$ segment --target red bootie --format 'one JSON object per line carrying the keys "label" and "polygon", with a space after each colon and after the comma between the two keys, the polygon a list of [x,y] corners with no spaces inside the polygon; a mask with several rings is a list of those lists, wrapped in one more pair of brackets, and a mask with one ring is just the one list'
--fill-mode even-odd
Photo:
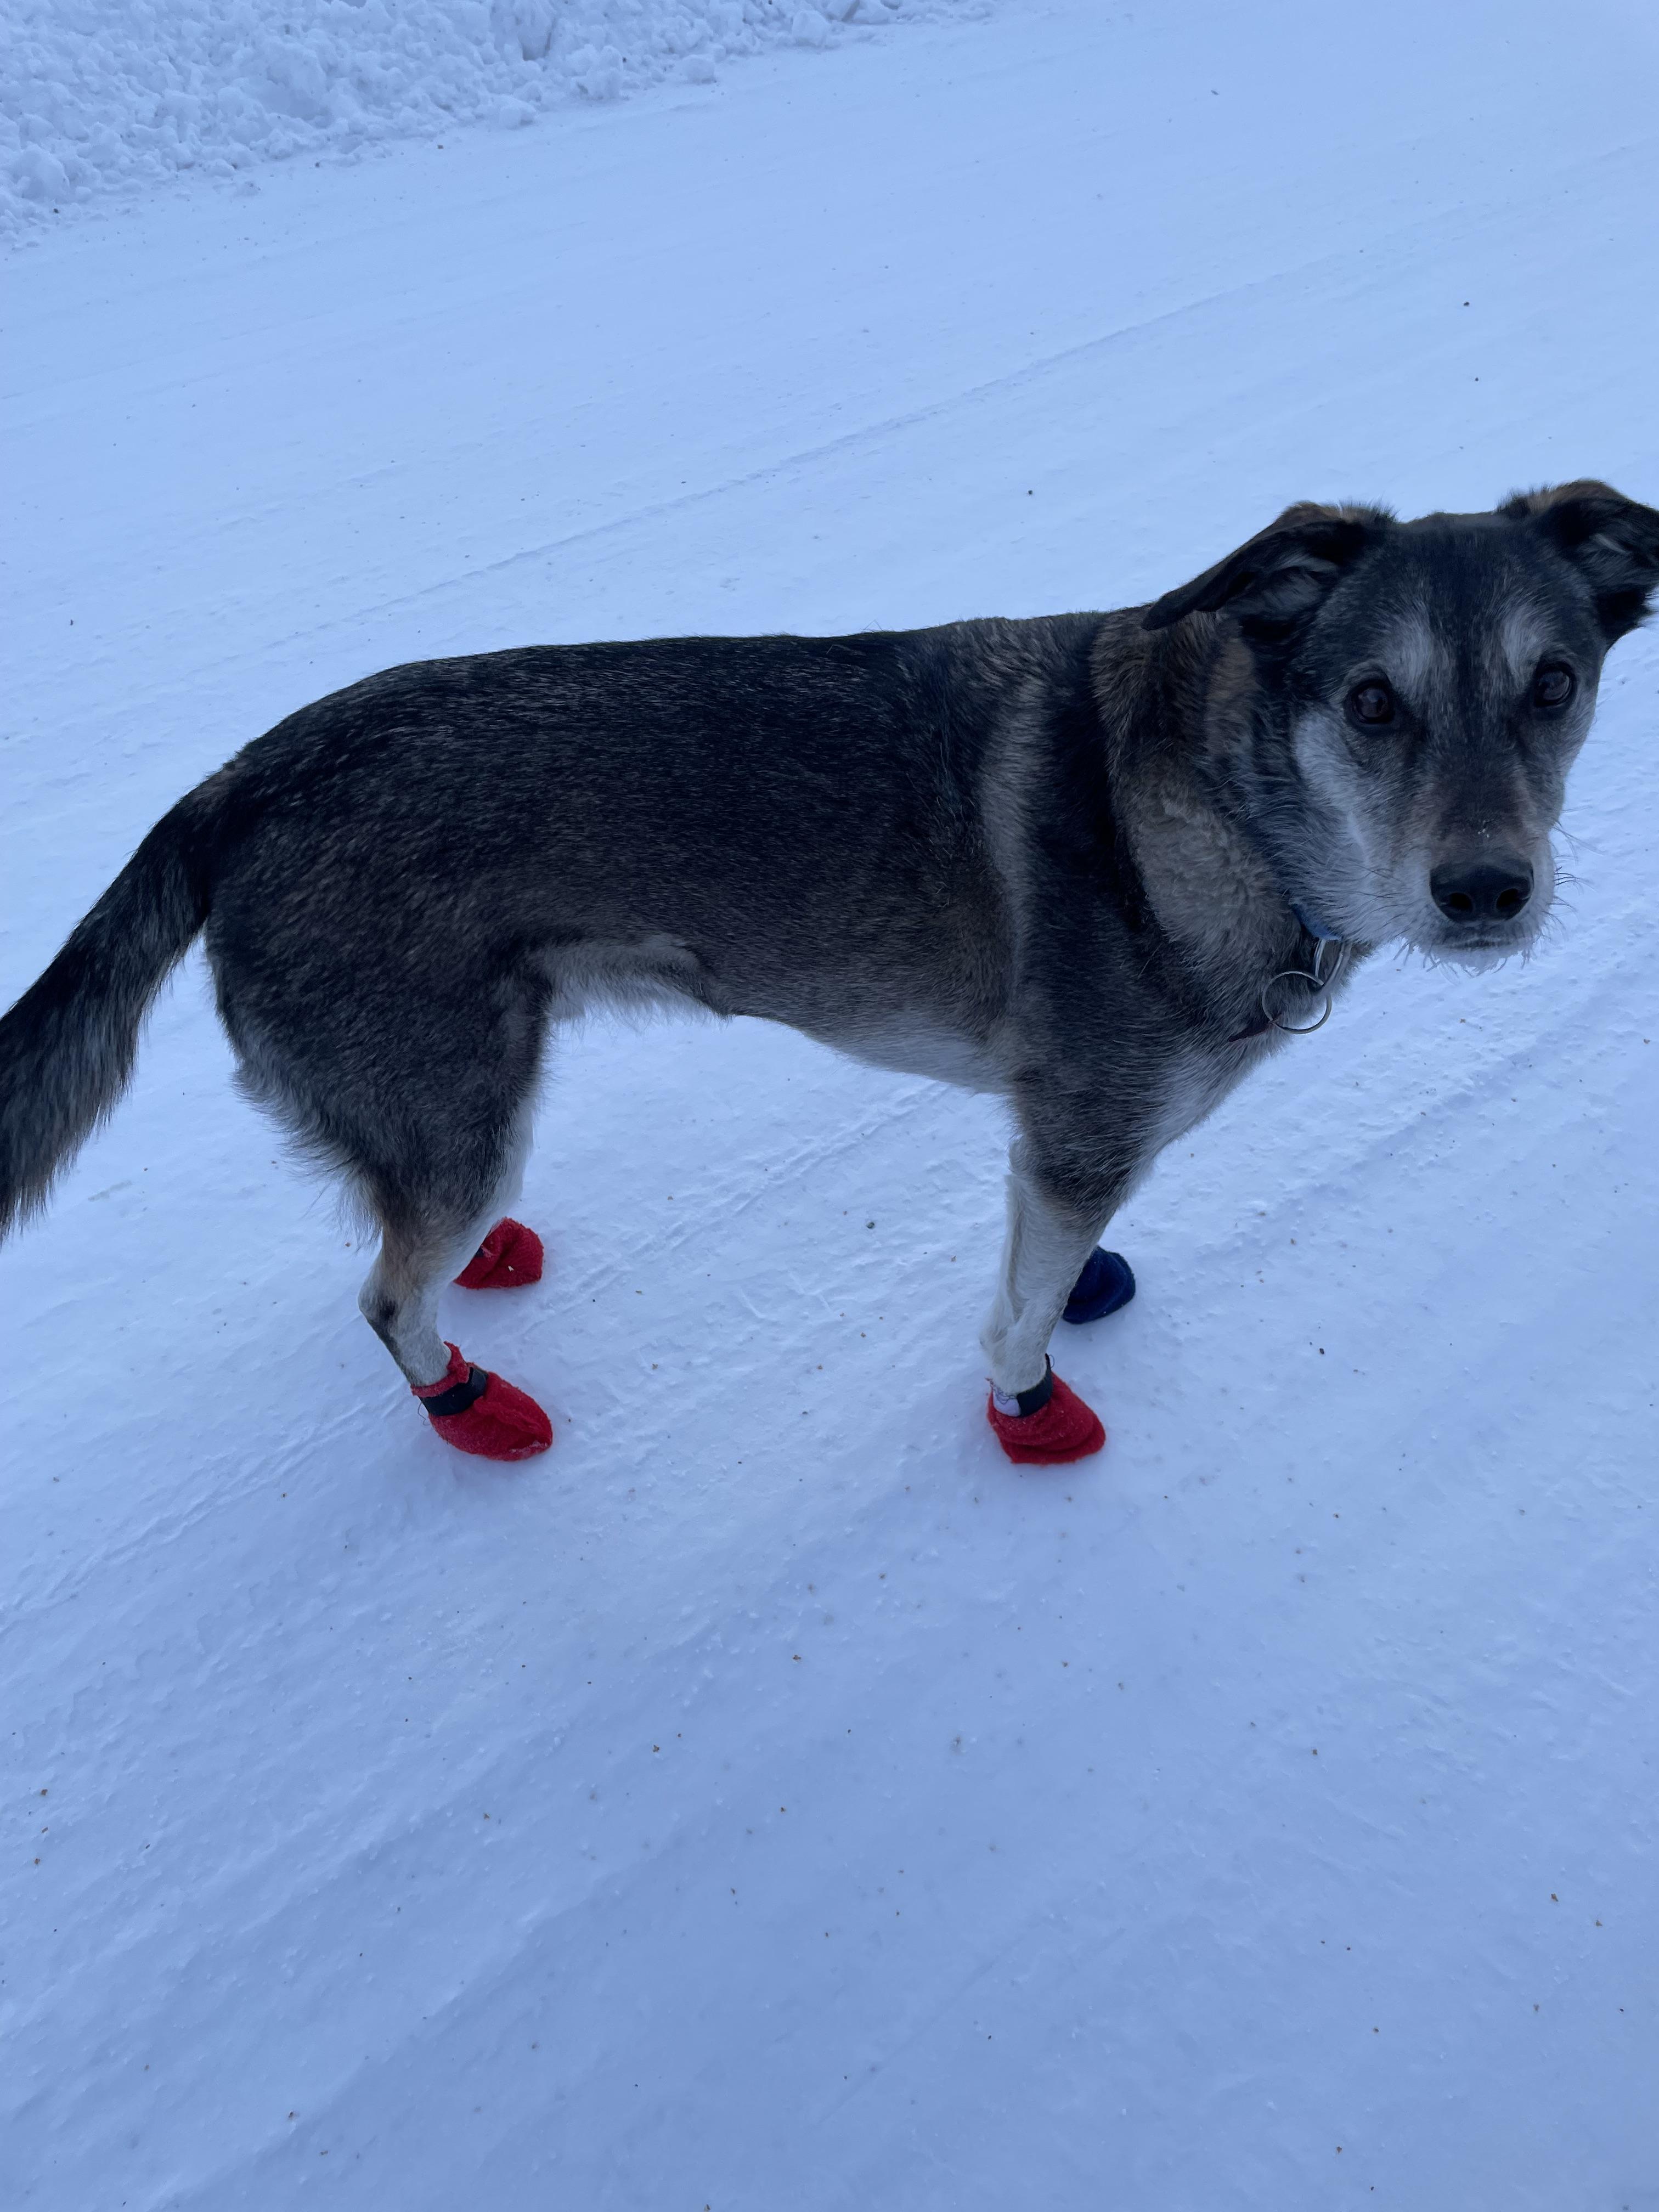
{"label": "red bootie", "polygon": [[1011,1401],[993,1391],[988,1403],[988,1419],[1006,1455],[1015,1462],[1038,1464],[1066,1464],[1091,1455],[1103,1448],[1107,1435],[1097,1416],[1048,1367],[1043,1382]]}
{"label": "red bootie", "polygon": [[447,1443],[464,1452],[498,1461],[514,1462],[535,1455],[550,1447],[553,1430],[547,1416],[532,1398],[500,1377],[469,1364],[451,1343],[449,1365],[444,1376],[429,1386],[411,1386],[414,1395],[422,1401],[434,1431]]}
{"label": "red bootie", "polygon": [[459,1286],[472,1289],[497,1289],[532,1285],[542,1279],[544,1248],[536,1231],[510,1218],[504,1218],[490,1230],[475,1255],[454,1280]]}

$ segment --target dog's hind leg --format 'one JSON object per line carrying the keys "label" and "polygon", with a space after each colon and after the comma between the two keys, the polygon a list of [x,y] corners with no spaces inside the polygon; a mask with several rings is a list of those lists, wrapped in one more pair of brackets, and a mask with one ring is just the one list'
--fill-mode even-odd
{"label": "dog's hind leg", "polygon": [[546,994],[533,975],[471,975],[434,961],[416,992],[391,961],[302,988],[276,963],[221,973],[221,1004],[242,1059],[242,1083],[290,1129],[305,1152],[345,1177],[355,1201],[380,1227],[380,1251],[360,1296],[360,1305],[444,1441],[481,1456],[516,1460],[545,1449],[552,1438],[545,1414],[514,1386],[472,1365],[439,1332],[437,1312],[441,1287],[477,1254],[486,1231],[518,1188],[544,1035]]}
{"label": "dog's hind leg", "polygon": [[242,874],[222,888],[207,935],[222,1017],[239,1055],[241,1085],[288,1128],[305,1155],[344,1179],[354,1203],[379,1226],[381,1248],[359,1303],[441,1437],[459,1449],[500,1459],[527,1456],[552,1440],[546,1416],[513,1387],[469,1364],[437,1327],[441,1289],[469,1262],[518,1187],[554,999],[538,945],[502,936],[497,894],[451,880],[444,844],[365,846],[351,868],[330,843],[331,819],[324,809],[310,828],[290,827],[245,860]]}
{"label": "dog's hind leg", "polygon": [[551,1444],[551,1426],[541,1407],[515,1386],[465,1360],[457,1346],[444,1341],[436,1326],[436,1298],[454,1259],[455,1241],[413,1238],[388,1231],[360,1299],[362,1310],[410,1382],[411,1388],[442,1440],[475,1455],[510,1462],[534,1455]]}
{"label": "dog's hind leg", "polygon": [[451,1350],[437,1328],[437,1310],[441,1290],[450,1279],[457,1249],[457,1237],[435,1224],[426,1228],[405,1222],[382,1224],[380,1254],[359,1294],[359,1308],[416,1391],[430,1386],[442,1377],[451,1364]]}
{"label": "dog's hind leg", "polygon": [[399,1365],[439,1435],[459,1449],[480,1456],[511,1461],[533,1455],[551,1443],[551,1425],[539,1407],[513,1384],[469,1363],[437,1328],[437,1304],[441,1288],[477,1242],[480,1223],[489,1219],[504,1193],[516,1190],[524,1133],[517,1129],[506,1143],[492,1143],[488,1127],[471,1132],[471,1142],[457,1144],[453,1128],[443,1168],[415,1172],[406,1159],[395,1182],[383,1162],[358,1169],[358,1187],[381,1222],[380,1252],[360,1295],[360,1308]]}

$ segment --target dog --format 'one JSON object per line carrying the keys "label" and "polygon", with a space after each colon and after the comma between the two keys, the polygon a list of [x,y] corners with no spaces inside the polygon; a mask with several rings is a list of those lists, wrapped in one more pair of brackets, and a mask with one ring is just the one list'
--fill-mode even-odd
{"label": "dog", "polygon": [[360,1302],[439,1435],[465,1452],[514,1461],[546,1448],[551,1426],[526,1393],[465,1359],[436,1327],[441,1285],[535,1280],[543,1256],[534,1232],[500,1213],[516,1192],[550,1030],[597,1000],[658,1003],[784,1023],[863,1060],[1000,1094],[1014,1118],[1000,1278],[982,1336],[993,1431],[1016,1462],[1064,1464],[1105,1442],[1097,1416],[1054,1374],[1048,1347],[1057,1322],[1121,1304],[1133,1279],[1096,1240],[1149,1166],[1294,1030],[1320,1020],[1372,949],[1391,942],[1477,968],[1527,951],[1547,921],[1555,883],[1551,840],[1608,648],[1643,618],[1659,580],[1659,512],[1588,480],[1513,497],[1492,512],[1400,521],[1382,507],[1299,504],[1182,589],[1128,611],[830,637],[702,638],[518,649],[395,667],[307,706],[247,746],[168,812],[0,1027],[0,1229],[30,1209],[125,1088],[146,1008],[199,933],[245,1085],[373,1217],[381,1243]]}

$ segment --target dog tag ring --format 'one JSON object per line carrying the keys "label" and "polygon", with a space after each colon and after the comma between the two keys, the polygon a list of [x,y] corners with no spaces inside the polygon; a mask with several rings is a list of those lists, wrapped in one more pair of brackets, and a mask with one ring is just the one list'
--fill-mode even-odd
{"label": "dog tag ring", "polygon": [[[1290,1036],[1310,1034],[1322,1027],[1330,1017],[1334,1003],[1331,994],[1346,960],[1346,944],[1339,943],[1329,975],[1322,974],[1326,945],[1333,940],[1322,939],[1317,941],[1312,973],[1293,969],[1277,972],[1263,987],[1258,999],[1266,1023]],[[1273,1012],[1267,1003],[1268,994],[1279,981],[1296,980],[1310,986],[1325,999],[1322,1009],[1316,1019],[1304,1024],[1291,1024]]]}

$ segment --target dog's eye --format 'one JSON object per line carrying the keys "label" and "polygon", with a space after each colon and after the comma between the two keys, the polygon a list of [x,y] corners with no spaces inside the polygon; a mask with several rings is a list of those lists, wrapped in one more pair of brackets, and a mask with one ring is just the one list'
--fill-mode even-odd
{"label": "dog's eye", "polygon": [[1395,719],[1395,705],[1394,695],[1387,684],[1374,679],[1358,685],[1349,696],[1348,707],[1357,720],[1370,726],[1385,726]]}
{"label": "dog's eye", "polygon": [[1549,665],[1540,669],[1534,678],[1533,693],[1534,702],[1543,707],[1554,708],[1564,705],[1572,696],[1575,687],[1575,680],[1571,672],[1561,665]]}

